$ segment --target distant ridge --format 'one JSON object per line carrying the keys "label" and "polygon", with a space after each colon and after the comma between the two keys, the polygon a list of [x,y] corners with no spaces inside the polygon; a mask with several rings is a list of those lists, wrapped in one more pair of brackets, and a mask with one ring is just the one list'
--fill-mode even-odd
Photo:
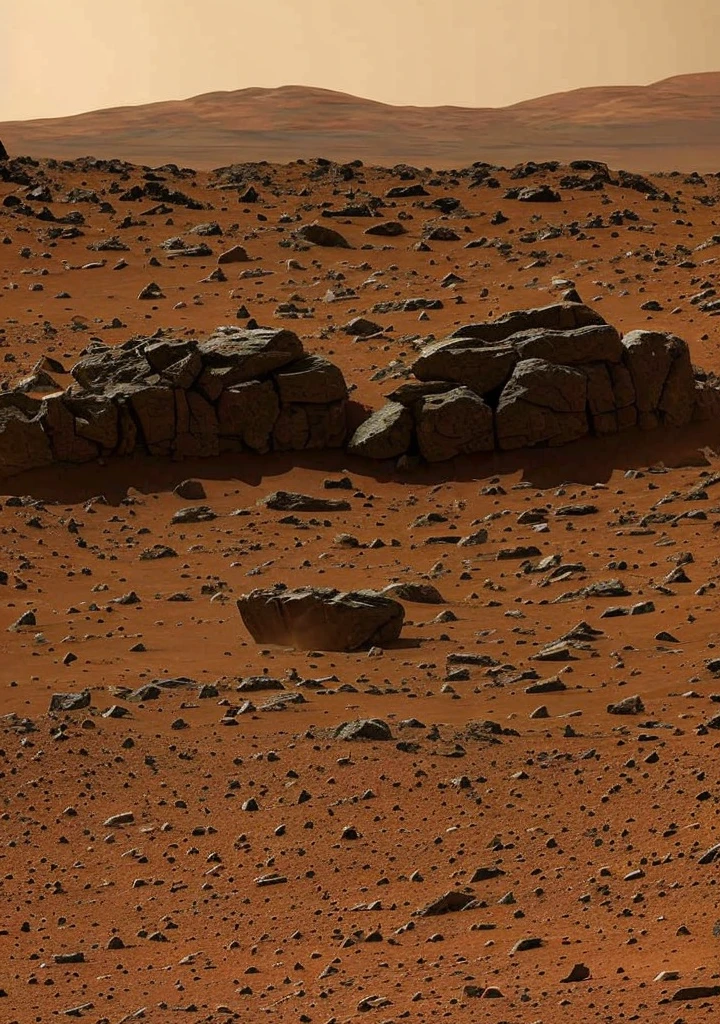
{"label": "distant ridge", "polygon": [[378,164],[410,163],[441,167],[463,166],[478,160],[509,165],[525,160],[593,158],[632,170],[720,171],[720,72],[673,77],[647,86],[590,87],[533,99],[502,108],[484,108],[395,106],[323,89],[299,86],[208,93],[189,99],[106,109],[63,118],[0,123],[0,138],[11,155],[51,156],[62,159],[91,155],[155,165],[171,162],[203,168],[265,159],[280,162],[322,156],[339,161],[357,159]]}

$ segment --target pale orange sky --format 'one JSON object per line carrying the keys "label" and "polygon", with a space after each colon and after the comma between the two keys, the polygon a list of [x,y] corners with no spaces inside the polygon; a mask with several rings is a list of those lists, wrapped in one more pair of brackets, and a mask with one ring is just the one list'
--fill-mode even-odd
{"label": "pale orange sky", "polygon": [[0,121],[59,116],[106,107],[184,98],[204,92],[293,84],[330,88],[389,103],[425,105],[499,106],[558,91],[592,85],[645,84],[673,75],[720,69],[720,0],[0,0]]}

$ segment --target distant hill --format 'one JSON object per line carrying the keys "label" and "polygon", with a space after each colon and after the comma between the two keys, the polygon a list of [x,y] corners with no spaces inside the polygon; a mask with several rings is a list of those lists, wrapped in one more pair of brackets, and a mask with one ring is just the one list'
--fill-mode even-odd
{"label": "distant hill", "polygon": [[340,161],[355,159],[386,165],[402,162],[441,167],[463,166],[478,160],[507,165],[526,160],[596,158],[630,170],[720,171],[720,72],[674,77],[643,87],[596,87],[555,94],[500,108],[422,107],[394,106],[328,90],[295,86],[210,93],[188,99],[101,110],[63,118],[0,123],[0,138],[11,155],[53,156],[62,159],[80,156],[115,157],[152,165],[171,162],[203,168],[263,159],[278,162],[321,156]]}

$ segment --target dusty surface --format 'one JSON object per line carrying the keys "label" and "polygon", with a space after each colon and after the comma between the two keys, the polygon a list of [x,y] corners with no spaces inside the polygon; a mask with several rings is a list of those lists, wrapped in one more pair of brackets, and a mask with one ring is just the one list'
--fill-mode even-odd
{"label": "dusty surface", "polygon": [[[551,1021],[709,1021],[717,1018],[717,864],[701,856],[718,842],[717,729],[706,729],[720,687],[709,666],[718,644],[718,428],[711,424],[676,433],[637,434],[494,460],[471,460],[405,475],[343,456],[233,457],[182,464],[136,459],[14,478],[0,483],[0,637],[0,868],[4,911],[0,925],[0,1020],[25,1024],[74,1017],[98,1021],[414,1020]],[[292,301],[309,314],[289,322],[312,350],[333,355],[360,401],[378,404],[422,339],[506,310],[550,302],[568,279],[610,321],[625,329],[653,325],[687,338],[697,364],[719,370],[714,317],[690,299],[716,282],[715,246],[694,250],[716,233],[717,180],[652,179],[677,201],[649,200],[633,190],[563,191],[561,203],[534,206],[501,199],[509,174],[499,173],[500,190],[425,176],[428,195],[381,211],[389,220],[406,210],[408,234],[392,240],[364,236],[369,219],[327,220],[356,248],[299,250],[278,244],[328,203],[360,202],[401,182],[388,172],[358,170],[354,183],[310,166],[259,167],[256,205],[207,187],[207,175],[168,181],[213,209],[148,213],[154,202],[121,203],[109,189],[118,176],[85,168],[27,168],[35,184],[46,172],[54,216],[83,212],[80,237],[48,239],[50,223],[0,207],[2,353],[8,382],[17,383],[47,354],[67,367],[93,336],[119,341],[160,327],[203,332],[234,319],[242,303],[260,324],[283,324],[279,304]],[[395,581],[432,582],[444,599],[438,606],[407,602],[402,641],[384,651],[336,654],[263,648],[251,643],[234,605],[237,595],[274,583],[381,587]],[[286,516],[256,503],[276,488],[349,499],[351,511]],[[159,243],[207,220],[221,224],[211,257],[170,259]],[[189,476],[201,480],[215,520],[173,526],[171,516],[190,504],[171,489]],[[416,205],[449,195],[468,211],[446,219],[462,240],[414,248],[441,212]],[[366,716],[389,723],[392,740],[345,742],[331,736],[338,724]],[[414,914],[450,890],[475,895],[474,907],[437,917]],[[238,692],[241,679],[265,674],[303,701],[267,708],[280,691]],[[227,282],[203,282],[232,243],[246,246],[252,263],[226,266]],[[423,296],[443,301],[440,310],[376,313],[373,304]],[[361,313],[382,324],[383,334],[362,342],[337,329]],[[52,694],[87,691],[88,708],[48,713]],[[92,189],[115,210],[58,201],[74,186]],[[559,660],[543,660],[543,649],[584,622],[586,627]],[[640,218],[597,229],[587,224],[618,209]],[[480,547],[459,547],[449,541],[484,528],[489,538]],[[609,715],[607,705],[637,695],[637,714]],[[88,246],[118,234],[127,250],[90,252]],[[466,240],[483,236],[514,247],[464,249]],[[136,298],[151,280],[167,297],[153,302]],[[143,684],[172,679],[182,684],[132,695]],[[584,589],[618,580],[619,597]],[[577,963],[587,965],[587,980],[563,982]],[[352,489],[328,491],[324,482],[346,475]],[[175,552],[162,560],[141,557],[156,544]],[[639,607],[645,614],[603,616],[607,609]],[[558,676],[548,693],[525,690]],[[135,168],[121,188],[145,180]],[[11,628],[28,611],[36,624]],[[3,183],[3,197],[28,189]],[[538,551],[497,557],[521,545]],[[556,184],[561,172],[531,178]],[[688,986],[697,999],[672,999]],[[464,280],[443,288],[449,271]],[[247,268],[269,276],[240,279]]]}
{"label": "dusty surface", "polygon": [[592,87],[540,97],[502,108],[484,108],[395,106],[328,90],[290,85],[275,89],[256,88],[204,94],[193,98],[89,112],[65,118],[0,123],[0,136],[11,153],[72,158],[88,155],[156,164],[169,160],[206,169],[237,160],[286,160],[323,156],[336,160],[362,159],[384,165],[405,161],[438,167],[458,167],[479,159],[510,166],[523,159],[568,161],[578,157],[608,160],[615,165],[643,171],[669,169],[715,171],[720,163],[720,72],[671,77],[647,86]]}

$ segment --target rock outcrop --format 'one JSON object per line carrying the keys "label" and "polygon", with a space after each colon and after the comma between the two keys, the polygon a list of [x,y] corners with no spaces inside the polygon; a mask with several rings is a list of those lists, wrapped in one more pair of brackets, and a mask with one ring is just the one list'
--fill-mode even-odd
{"label": "rock outcrop", "polygon": [[18,390],[0,395],[0,476],[7,476],[55,462],[82,463],[105,457],[141,451],[177,459],[246,451],[260,453],[341,447],[345,440],[347,388],[341,370],[326,359],[305,353],[300,339],[290,330],[220,328],[203,341],[135,338],[115,348],[95,342],[72,370],[73,384],[39,399]]}
{"label": "rock outcrop", "polygon": [[567,301],[537,309],[513,311],[489,323],[470,324],[458,329],[450,338],[427,345],[412,364],[413,376],[388,395],[389,401],[358,428],[349,443],[349,451],[375,458],[389,458],[412,453],[432,462],[476,452],[562,445],[586,436],[614,434],[635,426],[648,430],[659,426],[682,427],[694,419],[711,419],[720,410],[720,393],[714,381],[692,367],[687,343],[670,333],[636,330],[622,336],[596,312],[581,303]]}
{"label": "rock outcrop", "polygon": [[404,619],[404,608],[399,602],[370,590],[361,590],[344,593],[332,588],[309,587],[293,589],[278,586],[270,589],[257,589],[237,600],[238,609],[245,625],[256,642],[283,645],[309,650],[350,651],[375,645],[384,645],[399,638]]}

